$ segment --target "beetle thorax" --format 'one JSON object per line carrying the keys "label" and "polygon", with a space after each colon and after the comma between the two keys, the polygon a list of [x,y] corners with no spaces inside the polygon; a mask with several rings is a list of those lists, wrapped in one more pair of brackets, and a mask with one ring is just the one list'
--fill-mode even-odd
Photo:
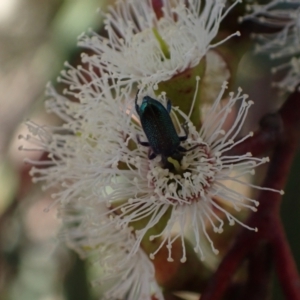
{"label": "beetle thorax", "polygon": [[165,113],[158,107],[152,105],[148,105],[143,111],[143,118],[141,118],[142,127],[154,153],[157,154],[162,154],[166,156],[171,156],[177,149],[180,143],[178,136],[173,124],[172,120],[169,115]]}

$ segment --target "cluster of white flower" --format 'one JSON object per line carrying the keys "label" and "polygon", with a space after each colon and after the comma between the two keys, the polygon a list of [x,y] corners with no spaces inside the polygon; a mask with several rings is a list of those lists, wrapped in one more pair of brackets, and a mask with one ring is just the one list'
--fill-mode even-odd
{"label": "cluster of white flower", "polygon": [[266,4],[251,4],[248,8],[251,12],[250,14],[243,17],[242,20],[252,20],[266,26],[266,29],[273,32],[252,35],[257,39],[258,43],[256,47],[256,52],[266,53],[270,53],[270,58],[275,59],[286,58],[290,60],[285,63],[281,63],[271,70],[275,73],[282,70],[287,71],[285,76],[281,81],[273,83],[274,85],[285,90],[292,92],[300,82],[300,0],[274,0]]}
{"label": "cluster of white flower", "polygon": [[117,229],[112,226],[107,226],[107,219],[102,217],[103,213],[107,208],[98,204],[95,197],[96,205],[92,206],[73,203],[62,208],[60,217],[63,221],[64,225],[67,229],[64,233],[64,238],[67,242],[68,246],[74,249],[83,258],[91,257],[89,258],[100,266],[103,273],[100,278],[95,283],[110,288],[105,288],[105,292],[102,298],[110,300],[113,299],[123,299],[125,295],[130,299],[150,299],[151,294],[158,300],[164,300],[161,291],[155,280],[155,271],[152,263],[141,248],[128,260],[127,257],[134,242],[134,236],[129,228],[125,228]]}
{"label": "cluster of white flower", "polygon": [[[104,37],[92,32],[79,38],[79,45],[94,51],[95,55],[84,57],[83,62],[88,62],[96,67],[102,66],[104,70],[130,90],[133,84],[139,83],[155,85],[160,82],[167,80],[189,68],[196,66],[208,51],[231,37],[230,36],[216,44],[210,44],[216,36],[221,22],[227,14],[240,0],[234,2],[232,6],[226,9],[225,0],[202,1],[161,0],[163,17],[158,16],[153,7],[152,0],[146,0],[140,1],[130,0],[126,2],[117,0],[117,6],[109,8],[109,13],[105,14],[104,22],[108,37]],[[239,35],[238,31],[232,35]]]}
{"label": "cluster of white flower", "polygon": [[[225,209],[226,204],[238,211],[243,207],[255,211],[259,203],[227,186],[226,181],[254,187],[240,178],[246,174],[253,174],[254,168],[266,162],[266,158],[253,158],[249,152],[239,156],[228,156],[227,152],[251,135],[237,139],[252,102],[240,90],[235,94],[230,92],[225,105],[222,100],[228,85],[224,82],[213,104],[205,117],[200,130],[196,129],[190,118],[177,107],[171,109],[172,122],[179,124],[178,118],[183,119],[189,131],[187,140],[181,142],[181,147],[194,149],[186,152],[177,163],[179,171],[161,166],[159,154],[154,160],[149,160],[147,147],[138,144],[137,135],[145,142],[146,137],[135,109],[135,95],[130,92],[138,84],[141,88],[138,98],[138,104],[146,94],[166,106],[166,94],[155,95],[156,84],[198,64],[208,50],[216,46],[210,44],[218,31],[220,23],[229,10],[221,0],[206,1],[162,0],[162,16],[158,19],[150,0],[121,1],[104,16],[108,39],[94,33],[80,38],[80,45],[94,50],[94,56],[82,55],[82,66],[75,68],[67,64],[59,80],[70,87],[60,96],[50,84],[47,89],[48,97],[46,104],[48,112],[56,114],[64,122],[60,127],[40,126],[31,122],[27,123],[30,134],[23,138],[36,145],[35,149],[49,153],[47,161],[27,161],[35,166],[30,171],[35,182],[44,181],[44,189],[59,189],[51,195],[60,208],[60,215],[64,224],[64,234],[70,246],[83,256],[96,253],[105,274],[100,283],[117,280],[104,294],[107,299],[118,299],[126,295],[128,299],[150,299],[154,294],[157,299],[164,299],[155,281],[155,269],[149,257],[153,260],[163,246],[168,248],[168,261],[172,261],[172,245],[176,239],[181,239],[183,251],[181,263],[187,260],[184,241],[186,229],[192,229],[195,241],[194,249],[204,259],[201,237],[205,236],[211,245],[212,250],[217,253],[206,229],[208,225],[221,234],[225,219],[232,225],[236,222],[252,230]],[[147,255],[147,249],[142,250],[141,245],[145,238],[159,240],[158,248]],[[232,108],[238,106],[233,125],[225,131],[224,125]],[[149,230],[160,223],[166,216],[170,216],[161,231],[147,237]],[[232,175],[232,168],[238,166],[238,174]],[[199,78],[195,78],[195,86],[198,87]],[[174,234],[175,224],[180,229]]]}

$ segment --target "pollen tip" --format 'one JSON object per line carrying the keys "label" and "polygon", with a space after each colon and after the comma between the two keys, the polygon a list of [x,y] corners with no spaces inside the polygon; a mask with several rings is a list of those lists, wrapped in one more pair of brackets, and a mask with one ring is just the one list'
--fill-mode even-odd
{"label": "pollen tip", "polygon": [[250,133],[249,131],[249,135],[251,138],[254,134],[254,132],[252,130]]}
{"label": "pollen tip", "polygon": [[155,257],[153,253],[152,252],[149,256],[151,260],[154,260]]}
{"label": "pollen tip", "polygon": [[241,36],[241,35],[240,31],[237,31],[236,34],[237,36]]}
{"label": "pollen tip", "polygon": [[187,260],[187,258],[186,257],[182,257],[180,260],[181,263],[185,263]]}
{"label": "pollen tip", "polygon": [[219,254],[219,250],[215,249],[213,249],[214,254],[218,255]]}
{"label": "pollen tip", "polygon": [[253,231],[258,232],[258,228],[257,227],[253,229],[255,230]]}
{"label": "pollen tip", "polygon": [[286,194],[285,193],[284,190],[281,190],[280,193],[282,195]]}
{"label": "pollen tip", "polygon": [[174,262],[174,258],[173,260],[170,256],[168,259],[167,257],[167,261],[170,262]]}
{"label": "pollen tip", "polygon": [[227,89],[228,87],[228,82],[226,81],[224,81],[222,85],[222,89]]}
{"label": "pollen tip", "polygon": [[252,10],[252,6],[248,4],[246,4],[246,9],[247,11],[251,11]]}

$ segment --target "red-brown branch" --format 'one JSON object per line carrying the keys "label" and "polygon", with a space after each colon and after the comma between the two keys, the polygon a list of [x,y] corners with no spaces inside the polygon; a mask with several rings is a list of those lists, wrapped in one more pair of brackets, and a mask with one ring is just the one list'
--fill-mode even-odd
{"label": "red-brown branch", "polygon": [[273,230],[277,233],[272,242],[272,245],[274,250],[275,258],[275,265],[278,277],[281,283],[282,287],[287,299],[300,299],[299,295],[300,291],[300,282],[299,277],[296,266],[294,262],[293,257],[286,239],[283,227],[281,222],[279,217],[274,224],[275,225]]}
{"label": "red-brown branch", "polygon": [[269,299],[271,288],[271,284],[273,265],[273,250],[269,243],[261,243],[250,255],[248,261],[248,276],[247,281],[242,293],[238,299],[249,300],[264,300]]}
{"label": "red-brown branch", "polygon": [[[262,242],[270,243],[274,251],[275,262],[277,273],[287,299],[300,300],[300,282],[299,275],[281,224],[279,217],[279,211],[281,199],[281,195],[267,190],[262,190],[259,196],[260,206],[258,212],[251,215],[247,223],[251,227],[258,227],[258,233],[254,233],[246,229],[242,229],[231,249],[224,258],[216,272],[211,279],[206,289],[201,296],[201,300],[217,300],[222,298],[231,281],[232,276],[245,258],[250,253]],[[256,156],[274,148],[274,151],[266,178],[263,186],[266,187],[279,190],[284,189],[297,148],[300,135],[300,96],[299,92],[295,92],[289,98],[278,114],[266,117],[261,124],[261,129],[250,139],[239,145],[232,153],[244,153],[250,151]]]}

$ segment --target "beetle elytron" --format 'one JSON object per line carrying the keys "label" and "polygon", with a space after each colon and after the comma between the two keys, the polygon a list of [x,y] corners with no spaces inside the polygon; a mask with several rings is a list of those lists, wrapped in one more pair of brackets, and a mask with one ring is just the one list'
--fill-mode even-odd
{"label": "beetle elytron", "polygon": [[143,97],[140,107],[137,103],[139,90],[137,93],[135,99],[135,109],[140,118],[141,124],[147,138],[148,142],[140,141],[139,136],[137,136],[137,140],[140,145],[149,147],[148,157],[150,160],[155,158],[157,155],[161,155],[162,161],[162,166],[165,167],[169,166],[168,157],[178,160],[182,159],[182,152],[186,152],[194,149],[200,145],[197,145],[189,149],[186,149],[180,145],[181,142],[186,140],[188,136],[188,129],[187,124],[183,124],[182,127],[185,133],[185,136],[178,136],[172,120],[170,114],[172,106],[170,100],[168,100],[166,108],[158,101],[148,96]]}

